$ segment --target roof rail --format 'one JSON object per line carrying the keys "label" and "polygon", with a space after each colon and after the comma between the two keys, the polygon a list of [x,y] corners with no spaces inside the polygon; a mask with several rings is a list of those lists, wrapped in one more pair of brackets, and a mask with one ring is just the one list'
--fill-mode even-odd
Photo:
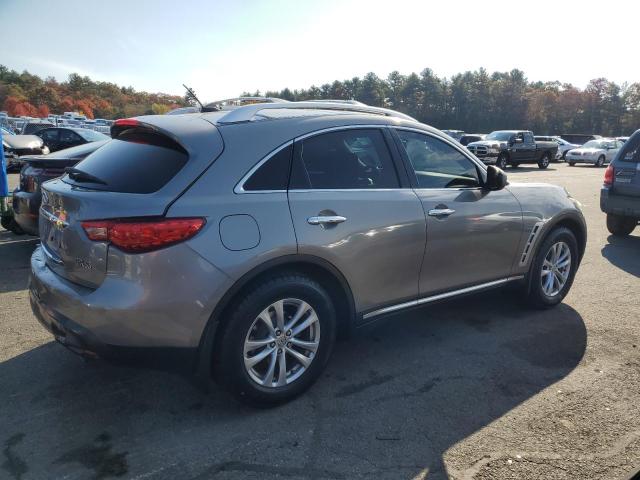
{"label": "roof rail", "polygon": [[399,112],[393,110],[348,102],[322,101],[304,101],[300,102],[266,103],[253,104],[242,106],[230,111],[222,117],[216,120],[218,124],[228,124],[251,121],[261,110],[283,109],[325,110],[331,110],[382,115],[390,117],[400,118],[405,120],[416,121],[414,118]]}
{"label": "roof rail", "polygon": [[213,108],[217,107],[222,110],[239,108],[241,106],[262,103],[285,103],[289,101],[274,97],[246,96],[241,96],[227,99],[219,100],[207,103],[204,107]]}

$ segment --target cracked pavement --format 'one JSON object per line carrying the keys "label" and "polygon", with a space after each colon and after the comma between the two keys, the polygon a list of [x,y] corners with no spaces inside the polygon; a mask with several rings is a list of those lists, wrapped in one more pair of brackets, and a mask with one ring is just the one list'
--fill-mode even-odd
{"label": "cracked pavement", "polygon": [[511,181],[543,181],[565,186],[583,205],[589,228],[587,251],[570,294],[559,308],[542,312],[523,309],[510,289],[495,291],[396,315],[351,340],[339,343],[324,375],[306,395],[283,407],[257,411],[237,404],[219,389],[204,395],[185,378],[172,374],[85,361],[56,344],[30,313],[27,294],[28,260],[37,240],[0,232],[0,478],[25,480],[42,478],[89,479],[123,478],[132,479],[359,479],[615,479],[640,466],[640,227],[627,239],[610,238],[597,202],[604,169],[553,163],[547,171],[524,167],[507,171]]}

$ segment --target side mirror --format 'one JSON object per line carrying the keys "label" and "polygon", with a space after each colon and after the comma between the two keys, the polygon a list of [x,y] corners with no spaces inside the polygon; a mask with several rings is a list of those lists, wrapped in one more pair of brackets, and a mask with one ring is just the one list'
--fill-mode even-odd
{"label": "side mirror", "polygon": [[505,172],[499,168],[493,165],[487,166],[487,179],[485,184],[485,188],[492,190],[500,190],[504,188],[507,184],[507,176]]}

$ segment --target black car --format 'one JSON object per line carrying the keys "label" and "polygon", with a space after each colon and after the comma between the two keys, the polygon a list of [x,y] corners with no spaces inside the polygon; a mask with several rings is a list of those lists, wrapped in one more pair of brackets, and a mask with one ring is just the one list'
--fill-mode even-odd
{"label": "black car", "polygon": [[483,140],[486,135],[487,134],[465,134],[460,138],[459,143],[463,145],[463,146],[467,146],[470,143],[479,141]]}
{"label": "black car", "polygon": [[80,145],[92,142],[108,140],[110,137],[101,133],[89,129],[81,128],[55,127],[43,129],[34,133],[42,139],[51,152],[53,152]]}
{"label": "black car", "polygon": [[33,120],[35,121],[30,121],[25,124],[21,130],[21,134],[25,135],[30,134],[35,134],[39,131],[46,128],[53,127],[55,126],[51,122],[39,120]]}
{"label": "black car", "polygon": [[73,166],[105,144],[107,140],[102,140],[66,149],[47,155],[24,157],[25,165],[21,172],[19,186],[14,190],[13,195],[14,222],[7,228],[18,234],[27,233],[33,235],[38,235],[38,219],[41,200],[41,184],[46,181],[61,176],[65,173],[65,168]]}

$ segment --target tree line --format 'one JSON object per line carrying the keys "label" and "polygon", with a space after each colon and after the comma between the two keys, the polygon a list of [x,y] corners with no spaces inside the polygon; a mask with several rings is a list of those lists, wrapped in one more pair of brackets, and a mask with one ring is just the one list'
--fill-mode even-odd
{"label": "tree line", "polygon": [[[558,82],[529,82],[522,71],[515,69],[509,72],[497,72],[490,74],[484,69],[460,73],[448,78],[441,78],[426,67],[420,74],[414,73],[407,75],[394,71],[383,80],[374,73],[309,88],[292,90],[288,88],[278,91],[266,91],[264,95],[294,101],[314,99],[354,99],[369,105],[391,108],[410,115],[420,121],[441,129],[457,129],[469,132],[485,133],[500,129],[529,129],[538,134],[592,133],[610,136],[627,135],[640,128],[640,83],[619,85],[604,78],[592,79],[583,90],[570,84]],[[242,95],[260,95],[259,91],[252,93],[246,92]]]}
{"label": "tree line", "polygon": [[11,116],[45,117],[51,113],[61,114],[66,111],[76,111],[85,115],[89,118],[103,118],[110,119],[149,114],[162,114],[174,108],[185,105],[184,97],[159,93],[136,92],[132,87],[124,87],[108,82],[93,81],[88,77],[73,73],[69,75],[67,81],[59,82],[53,77],[41,78],[26,71],[19,73],[0,64],[0,109],[6,111]]}

